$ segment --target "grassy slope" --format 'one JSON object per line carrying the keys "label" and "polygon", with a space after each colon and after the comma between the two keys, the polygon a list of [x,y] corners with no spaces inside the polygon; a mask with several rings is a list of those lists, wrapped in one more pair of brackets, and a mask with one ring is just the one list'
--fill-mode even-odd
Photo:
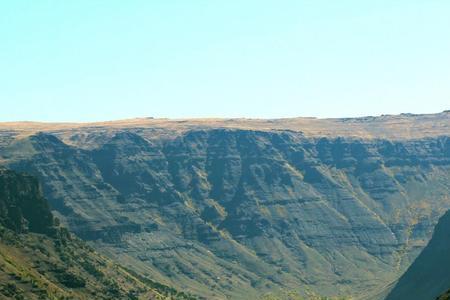
{"label": "grassy slope", "polygon": [[72,237],[63,229],[59,229],[57,236],[52,238],[48,236],[34,233],[18,234],[8,229],[1,227],[0,232],[1,239],[0,244],[0,299],[192,299],[187,295],[179,293],[170,288],[152,281],[136,274],[131,274],[123,268],[97,253],[82,241]]}
{"label": "grassy slope", "polygon": [[37,181],[34,177],[0,168],[0,299],[159,299],[194,299],[187,295],[135,273],[131,273],[113,262],[97,253],[83,241],[74,237],[54,219],[45,198],[43,197]]}

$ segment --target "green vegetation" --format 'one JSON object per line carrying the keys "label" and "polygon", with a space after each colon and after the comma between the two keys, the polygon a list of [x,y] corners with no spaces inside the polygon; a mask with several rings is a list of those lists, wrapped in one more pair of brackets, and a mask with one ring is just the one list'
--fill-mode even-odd
{"label": "green vegetation", "polygon": [[315,293],[305,289],[304,293],[300,294],[299,292],[293,291],[283,291],[271,293],[269,293],[260,298],[262,299],[260,300],[351,300],[354,298],[348,297],[326,297],[315,294]]}
{"label": "green vegetation", "polygon": [[195,297],[187,293],[178,291],[177,290],[173,288],[158,282],[156,282],[129,269],[127,269],[128,272],[144,283],[148,286],[157,290],[162,294],[165,296],[176,299],[189,300],[193,300],[198,299]]}
{"label": "green vegetation", "polygon": [[[165,288],[161,292],[153,285],[151,286],[119,266],[94,251],[83,242],[66,234],[66,229],[57,227],[58,234],[54,237],[35,233],[19,234],[7,228],[0,227],[0,295],[14,299],[167,299]],[[187,299],[173,297],[171,299]]]}
{"label": "green vegetation", "polygon": [[[0,175],[0,202],[2,209],[0,228],[0,299],[62,299],[180,299],[193,300],[192,296],[155,282],[135,272],[132,273],[97,253],[84,242],[73,236],[65,228],[58,226],[59,222],[54,219],[44,199],[40,196],[36,181],[27,176],[23,176],[9,171],[1,170]],[[35,207],[35,216],[29,206]],[[38,220],[41,215],[47,220]]]}
{"label": "green vegetation", "polygon": [[443,294],[438,297],[437,300],[450,300],[450,290],[447,291]]}

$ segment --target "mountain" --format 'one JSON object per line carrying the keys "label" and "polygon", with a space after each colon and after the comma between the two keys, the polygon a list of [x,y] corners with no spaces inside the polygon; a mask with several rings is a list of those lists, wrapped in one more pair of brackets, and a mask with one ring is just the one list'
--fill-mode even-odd
{"label": "mountain", "polygon": [[[412,300],[435,299],[440,295],[450,288],[450,211],[441,217],[436,227],[433,235],[428,245],[423,250],[414,262],[402,276],[389,295],[386,300],[408,299]],[[447,295],[443,295],[440,300],[448,299],[448,292]]]}
{"label": "mountain", "polygon": [[279,291],[290,291],[305,295],[344,296],[362,297],[375,293],[396,281],[427,243],[440,216],[450,208],[450,112],[433,115],[404,115],[345,119],[215,120],[175,120],[143,119],[87,124],[5,123],[0,126],[0,162],[12,169],[31,173],[42,181],[44,193],[55,213],[64,225],[99,251],[134,271],[147,274],[156,281],[212,299],[253,299]]}
{"label": "mountain", "polygon": [[58,226],[49,209],[46,200],[42,197],[37,180],[30,176],[0,169],[0,299],[194,299],[187,294],[179,293],[173,289],[152,281],[146,277],[125,269],[108,259],[98,254],[84,242],[72,236],[65,228]]}

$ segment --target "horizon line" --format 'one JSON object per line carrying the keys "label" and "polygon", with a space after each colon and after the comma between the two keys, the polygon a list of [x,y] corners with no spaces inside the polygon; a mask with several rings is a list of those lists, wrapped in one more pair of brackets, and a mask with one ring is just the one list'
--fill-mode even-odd
{"label": "horizon line", "polygon": [[85,121],[50,121],[30,120],[0,121],[0,123],[31,123],[54,124],[85,124],[102,123],[121,122],[135,120],[148,120],[185,121],[193,120],[191,121],[208,120],[276,120],[299,119],[320,119],[324,120],[329,119],[353,119],[376,118],[392,116],[411,116],[432,115],[450,113],[450,109],[448,110],[443,110],[439,112],[425,113],[416,113],[404,112],[395,114],[389,113],[385,114],[371,115],[349,116],[345,117],[331,117],[309,116],[280,117],[269,118],[259,117],[244,117],[246,116],[238,117],[160,117],[146,116],[123,118],[101,120]]}

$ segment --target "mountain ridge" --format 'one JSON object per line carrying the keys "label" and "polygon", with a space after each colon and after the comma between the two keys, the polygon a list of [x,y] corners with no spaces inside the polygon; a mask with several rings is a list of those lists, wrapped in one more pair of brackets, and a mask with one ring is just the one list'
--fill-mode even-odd
{"label": "mountain ridge", "polygon": [[369,139],[409,139],[440,136],[450,134],[450,110],[434,114],[413,114],[387,115],[350,118],[310,118],[306,117],[273,119],[220,118],[202,119],[172,119],[140,118],[112,121],[84,123],[56,123],[34,122],[0,122],[0,129],[3,139],[0,144],[9,142],[14,139],[31,135],[40,131],[55,134],[68,144],[77,144],[76,134],[80,140],[79,146],[86,141],[86,136],[90,133],[102,133],[112,135],[121,130],[128,130],[139,131],[148,138],[163,138],[170,139],[191,130],[230,129],[269,131],[285,131],[290,130],[303,133],[306,137],[351,137]]}

